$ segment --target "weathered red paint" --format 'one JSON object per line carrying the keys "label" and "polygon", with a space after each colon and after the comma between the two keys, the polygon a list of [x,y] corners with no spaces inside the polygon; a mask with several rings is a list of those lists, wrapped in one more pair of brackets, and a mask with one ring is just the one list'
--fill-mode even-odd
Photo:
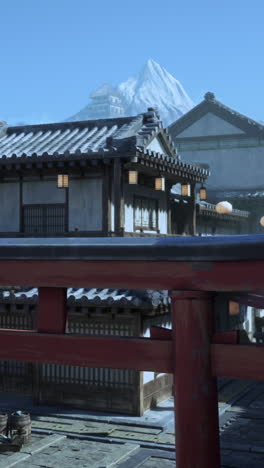
{"label": "weathered red paint", "polygon": [[67,288],[54,288],[40,287],[38,293],[38,303],[37,326],[37,330],[41,333],[65,333],[66,324],[67,318]]}
{"label": "weathered red paint", "polygon": [[242,379],[264,380],[264,345],[244,344],[239,345],[217,344],[211,344],[211,363],[212,375],[220,377],[226,377]]}
{"label": "weathered red paint", "polygon": [[[99,261],[0,260],[0,284],[7,285],[35,286],[40,288],[40,297],[38,328],[42,333],[17,331],[0,331],[0,359],[34,362],[45,362],[85,366],[170,372],[174,373],[176,414],[177,468],[220,468],[217,395],[215,376],[221,376],[264,380],[263,362],[264,347],[251,345],[215,344],[220,343],[236,343],[237,335],[219,334],[213,335],[212,324],[212,297],[203,291],[221,292],[236,291],[236,299],[243,303],[264,304],[260,290],[264,290],[264,261],[219,262]],[[151,332],[154,339],[101,337],[65,334],[66,314],[66,287],[90,287],[170,289],[187,290],[172,293],[173,313],[173,330],[158,330]],[[240,298],[239,291],[253,291],[251,296]]]}
{"label": "weathered red paint", "polygon": [[172,330],[161,327],[150,327],[150,336],[152,339],[167,340],[172,340]]}
{"label": "weathered red paint", "polygon": [[205,292],[176,292],[171,294],[172,300],[173,334],[174,367],[176,372],[174,374],[174,389],[175,411],[176,454],[177,468],[220,468],[220,451],[219,438],[217,388],[216,379],[212,377],[210,357],[210,342],[213,331],[213,306],[211,296]]}
{"label": "weathered red paint", "polygon": [[50,287],[93,287],[150,289],[222,291],[254,291],[264,289],[264,278],[263,273],[264,261],[218,262],[163,262],[155,261],[151,262],[135,261],[80,261],[74,260],[68,261],[60,260],[56,261],[42,260],[0,260],[0,284],[9,286],[15,284],[23,286]]}
{"label": "weathered red paint", "polygon": [[[115,368],[128,368],[138,370],[147,370],[158,372],[175,373],[178,377],[178,368],[174,368],[172,356],[172,341],[166,338],[167,332],[170,336],[173,331],[164,329],[165,335],[152,337],[155,339],[133,338],[119,338],[76,335],[67,334],[67,335],[43,333],[36,333],[36,331],[0,329],[0,352],[2,359],[21,360],[32,362],[45,362],[86,366],[111,367],[115,358]],[[222,377],[228,377],[248,379],[264,380],[264,370],[263,366],[264,352],[264,345],[238,345],[234,346],[226,344],[211,344],[212,364],[212,375]],[[236,331],[212,335],[211,343],[219,342],[224,343],[230,343],[237,335]]]}
{"label": "weathered red paint", "polygon": [[[222,332],[212,334],[211,343],[230,344],[238,344],[239,342],[239,331],[228,331],[226,332]],[[161,327],[151,327],[150,330],[150,336],[152,339],[167,340],[172,340],[172,330]]]}
{"label": "weathered red paint", "polygon": [[69,334],[55,334],[31,332],[21,332],[20,330],[4,331],[0,330],[0,355],[2,360],[16,360],[30,362],[42,362],[83,366],[94,367],[126,369],[145,370],[156,372],[173,373],[172,341],[153,340],[146,338],[119,338],[107,336],[103,337]]}
{"label": "weathered red paint", "polygon": [[258,293],[252,294],[250,294],[239,296],[234,297],[233,300],[241,304],[242,304],[253,307],[260,308],[264,308],[264,291],[260,292],[262,293],[256,294]]}
{"label": "weathered red paint", "polygon": [[230,331],[226,332],[214,333],[211,340],[211,343],[230,344],[238,344],[239,342],[239,331]]}

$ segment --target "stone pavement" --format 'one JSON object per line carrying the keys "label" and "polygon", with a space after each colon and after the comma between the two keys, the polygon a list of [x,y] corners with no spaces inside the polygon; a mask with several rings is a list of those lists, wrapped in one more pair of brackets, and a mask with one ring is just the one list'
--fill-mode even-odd
{"label": "stone pavement", "polygon": [[[10,411],[17,409],[30,410],[32,417],[33,437],[32,444],[17,453],[0,453],[0,468],[25,468],[31,466],[35,468],[67,468],[78,467],[101,468],[175,468],[173,405],[172,398],[161,404],[155,409],[147,412],[141,418],[81,411],[62,408],[33,407],[30,401],[25,399],[18,400],[8,396],[1,395],[1,408]],[[256,382],[219,379],[219,404],[222,468],[264,468],[264,383]]]}

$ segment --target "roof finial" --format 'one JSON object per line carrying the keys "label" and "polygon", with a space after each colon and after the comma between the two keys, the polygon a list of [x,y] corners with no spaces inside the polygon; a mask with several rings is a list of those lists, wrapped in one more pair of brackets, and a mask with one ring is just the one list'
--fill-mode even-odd
{"label": "roof finial", "polygon": [[204,99],[208,101],[212,101],[215,100],[215,96],[214,93],[210,92],[208,92],[204,95]]}
{"label": "roof finial", "polygon": [[149,107],[147,112],[145,113],[144,114],[144,120],[149,123],[151,122],[155,122],[160,120],[160,116],[157,108],[153,107]]}

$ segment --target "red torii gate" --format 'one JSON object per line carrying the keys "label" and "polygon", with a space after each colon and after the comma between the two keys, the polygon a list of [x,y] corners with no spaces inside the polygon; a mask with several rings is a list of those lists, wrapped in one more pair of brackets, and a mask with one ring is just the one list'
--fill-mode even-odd
{"label": "red torii gate", "polygon": [[[238,301],[264,308],[264,235],[199,238],[145,238],[79,239],[0,239],[0,285],[34,286],[39,288],[39,301],[37,327],[36,331],[0,330],[0,359],[126,369],[173,373],[174,381],[177,468],[220,468],[220,457],[216,376],[264,380],[263,351],[262,346],[230,344],[236,342],[236,333],[213,334],[213,296],[215,292],[232,292]],[[66,320],[66,287],[94,287],[150,289],[169,289],[172,300],[173,331],[154,330],[151,338],[123,338],[101,337],[65,334]]]}

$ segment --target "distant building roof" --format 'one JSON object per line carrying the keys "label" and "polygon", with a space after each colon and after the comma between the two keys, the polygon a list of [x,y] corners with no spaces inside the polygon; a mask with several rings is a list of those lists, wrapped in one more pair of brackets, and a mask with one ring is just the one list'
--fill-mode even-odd
{"label": "distant building roof", "polygon": [[251,188],[253,189],[244,190],[230,191],[226,190],[218,191],[220,190],[212,191],[211,192],[212,196],[216,199],[223,199],[223,195],[224,196],[229,199],[235,199],[239,200],[244,199],[252,199],[250,200],[259,199],[263,199],[264,197],[264,191],[260,189],[261,190],[256,190],[256,188]]}
{"label": "distant building roof", "polygon": [[212,92],[207,92],[204,97],[203,101],[173,123],[168,128],[169,132],[173,138],[176,138],[178,134],[182,133],[182,132],[196,121],[209,112],[213,113],[233,125],[239,128],[248,135],[264,135],[264,125],[244,115],[225,105],[221,102],[217,100]]}
{"label": "distant building roof", "polygon": [[[170,304],[170,299],[167,291],[141,290],[108,289],[90,288],[92,289],[82,288],[67,288],[67,302],[69,306],[84,306],[95,307],[99,306],[104,307],[124,307],[136,309],[140,308],[151,309],[166,307]],[[38,288],[11,288],[7,289],[3,288],[0,291],[0,301],[6,303],[18,303],[37,304],[38,300]]]}

